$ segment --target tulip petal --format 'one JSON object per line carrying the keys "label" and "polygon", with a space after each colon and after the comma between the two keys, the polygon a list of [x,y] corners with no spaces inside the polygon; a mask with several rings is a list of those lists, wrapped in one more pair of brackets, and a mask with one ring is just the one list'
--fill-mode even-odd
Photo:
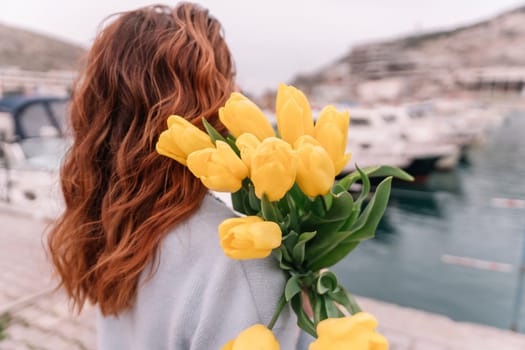
{"label": "tulip petal", "polygon": [[171,158],[175,160],[184,165],[186,165],[186,158],[182,151],[178,147],[176,143],[173,139],[171,134],[169,130],[166,130],[162,132],[156,145],[156,151],[160,154]]}
{"label": "tulip petal", "polygon": [[278,89],[276,103],[276,112],[278,128],[282,138],[289,143],[293,144],[298,137],[304,135],[304,134],[313,135],[314,129],[311,108],[305,95],[299,90],[292,86],[287,86],[284,84],[280,84]]}
{"label": "tulip petal", "polygon": [[205,186],[213,190],[221,192],[237,192],[242,186],[242,180],[248,176],[248,168],[229,146],[229,145],[222,141],[217,141],[217,148],[207,148],[190,154],[187,159],[187,165],[191,172],[202,181]]}
{"label": "tulip petal", "polygon": [[188,157],[186,161],[187,165],[190,170],[195,176],[199,178],[207,173],[207,171],[209,164],[208,164],[214,151],[215,150],[211,149],[205,149],[191,153]]}
{"label": "tulip petal", "polygon": [[241,180],[247,177],[249,173],[248,168],[244,163],[237,155],[228,144],[222,141],[216,141],[217,153],[217,159],[216,161],[224,165],[233,176]]}
{"label": "tulip petal", "polygon": [[328,153],[334,164],[335,170],[337,175],[346,165],[350,158],[351,153],[345,153],[348,137],[349,115],[347,111],[343,112],[339,112],[332,106],[327,106],[322,110],[315,126],[314,133],[315,138],[318,140]]}
{"label": "tulip petal", "polygon": [[379,350],[384,350],[388,349],[388,342],[382,335],[376,332],[377,322],[373,316],[364,312],[360,312],[350,317],[336,318],[328,318],[318,323],[317,328],[318,339],[314,342],[310,344],[309,350],[337,350],[342,349]]}
{"label": "tulip petal", "polygon": [[156,148],[158,153],[172,158],[185,165],[186,165],[188,155],[196,151],[214,147],[209,136],[188,121],[179,116],[173,115],[167,118],[168,129],[162,132],[157,143]]}
{"label": "tulip petal", "polygon": [[273,350],[280,350],[280,346],[277,340],[271,331],[263,325],[259,324],[251,327],[241,332],[235,341],[232,350],[246,350],[250,349]]}
{"label": "tulip petal", "polygon": [[205,186],[210,189],[219,192],[235,192],[239,190],[242,186],[242,181],[236,178],[229,176],[201,176],[200,179]]}
{"label": "tulip petal", "polygon": [[326,151],[316,139],[308,135],[303,135],[294,144],[298,156],[297,175],[297,182],[302,191],[310,197],[314,197],[318,195],[323,195],[329,192],[333,184],[335,173],[333,162]]}
{"label": "tulip petal", "polygon": [[251,179],[254,185],[256,194],[260,199],[265,193],[271,202],[281,199],[293,185],[295,181],[297,165],[297,157],[289,144],[282,140],[273,137],[266,139],[258,146],[253,155],[251,161]]}
{"label": "tulip petal", "polygon": [[223,124],[227,127],[231,134],[237,137],[244,133],[252,133],[260,140],[269,137],[275,136],[274,130],[266,117],[256,104],[241,94],[233,92],[223,108],[219,108],[219,118]]}
{"label": "tulip petal", "polygon": [[233,350],[234,340],[231,340],[227,342],[221,349],[222,350]]}
{"label": "tulip petal", "polygon": [[251,166],[251,160],[256,149],[259,146],[260,142],[255,135],[248,133],[244,133],[236,139],[236,146],[239,148],[242,161],[243,161],[249,169]]}
{"label": "tulip petal", "polygon": [[232,218],[224,220],[219,226],[219,237],[222,239],[228,232],[228,231],[236,226],[243,224],[250,223],[262,222],[265,221],[261,218],[257,216],[247,216],[243,217],[237,218]]}
{"label": "tulip petal", "polygon": [[175,127],[170,128],[176,140],[178,146],[184,153],[188,155],[195,151],[207,148],[213,148],[214,146],[209,136],[196,127],[192,126],[191,128],[187,128],[180,131]]}

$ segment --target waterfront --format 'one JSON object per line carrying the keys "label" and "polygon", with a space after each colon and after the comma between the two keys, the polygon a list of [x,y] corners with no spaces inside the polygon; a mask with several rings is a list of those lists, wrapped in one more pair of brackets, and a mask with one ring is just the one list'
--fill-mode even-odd
{"label": "waterfront", "polygon": [[[525,210],[500,208],[492,206],[493,198],[510,198],[525,199],[525,186],[523,179],[525,172],[525,112],[512,112],[500,127],[487,135],[486,142],[469,150],[467,161],[451,172],[432,174],[426,189],[394,189],[390,203],[375,239],[363,243],[334,269],[340,274],[343,284],[354,293],[390,302],[446,315],[455,320],[475,322],[508,329],[511,323],[513,305],[517,284],[522,243],[525,236]],[[513,265],[510,272],[502,272],[476,269],[442,263],[444,255],[460,256]],[[525,307],[522,307],[519,322],[519,330],[525,333]]]}

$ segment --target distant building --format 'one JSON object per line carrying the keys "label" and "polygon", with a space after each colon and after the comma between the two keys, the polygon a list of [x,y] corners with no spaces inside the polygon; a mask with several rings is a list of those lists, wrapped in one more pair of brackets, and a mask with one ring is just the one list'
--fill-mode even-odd
{"label": "distant building", "polygon": [[76,71],[60,70],[55,70],[44,72],[39,71],[23,70],[16,67],[0,67],[0,96],[7,94],[18,93],[28,95],[35,94],[39,94],[63,96],[68,95],[72,89],[73,83],[78,73]]}

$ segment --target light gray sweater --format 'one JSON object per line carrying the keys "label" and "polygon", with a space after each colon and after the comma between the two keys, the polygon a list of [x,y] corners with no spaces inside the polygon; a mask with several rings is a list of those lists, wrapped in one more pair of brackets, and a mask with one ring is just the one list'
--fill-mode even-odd
{"label": "light gray sweater", "polygon": [[[133,306],[116,317],[104,317],[99,313],[97,321],[98,335],[98,349],[107,350],[218,350],[228,341],[234,338],[244,329],[258,323],[266,324],[270,321],[285,284],[285,275],[278,267],[274,258],[240,261],[231,259],[225,256],[220,246],[217,231],[218,225],[225,219],[234,216],[233,212],[209,193],[197,212],[173,230],[164,240],[160,248],[159,266],[151,279],[146,280],[147,268],[140,278],[136,301]],[[299,333],[294,313],[286,307],[274,329],[282,350],[296,349]]]}

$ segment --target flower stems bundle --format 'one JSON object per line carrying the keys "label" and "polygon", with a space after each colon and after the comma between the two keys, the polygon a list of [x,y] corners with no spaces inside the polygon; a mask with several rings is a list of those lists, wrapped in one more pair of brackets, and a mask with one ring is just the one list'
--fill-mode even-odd
{"label": "flower stems bundle", "polygon": [[[361,241],[372,238],[388,202],[392,177],[411,181],[410,175],[395,167],[381,166],[359,169],[336,181],[336,177],[348,163],[351,155],[345,152],[350,118],[348,112],[339,112],[332,106],[325,107],[314,122],[308,101],[303,93],[294,87],[280,84],[276,103],[277,135],[260,109],[252,101],[235,92],[219,111],[219,118],[229,131],[229,135],[222,135],[203,119],[206,134],[180,116],[168,117],[168,129],[161,134],[157,146],[157,151],[183,164],[211,190],[231,193],[233,208],[246,216],[224,220],[218,228],[220,245],[228,257],[235,259],[254,259],[267,257],[271,254],[276,258],[281,269],[287,272],[288,279],[273,318],[267,326],[256,325],[243,331],[238,337],[225,345],[223,349],[247,349],[244,345],[255,341],[260,344],[266,344],[263,349],[280,349],[271,331],[283,308],[289,303],[296,314],[299,327],[318,339],[309,346],[311,350],[335,349],[334,344],[353,349],[384,349],[388,347],[386,339],[375,331],[378,322],[369,314],[363,313],[350,293],[339,283],[335,274],[327,269],[348,255]],[[370,177],[386,177],[375,189],[375,194],[370,194]],[[358,181],[362,181],[361,192],[356,199],[347,190]],[[305,310],[305,305],[310,305],[313,316]]]}

